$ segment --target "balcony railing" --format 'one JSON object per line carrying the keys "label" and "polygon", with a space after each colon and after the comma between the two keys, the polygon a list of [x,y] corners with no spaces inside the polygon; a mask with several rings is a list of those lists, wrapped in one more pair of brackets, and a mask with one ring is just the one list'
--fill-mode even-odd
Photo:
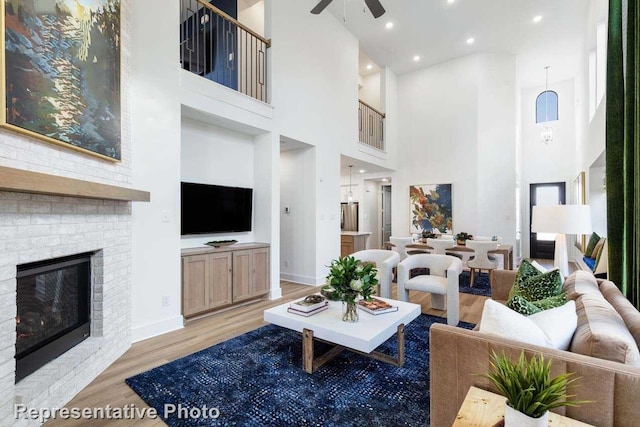
{"label": "balcony railing", "polygon": [[358,118],[359,122],[359,141],[367,145],[385,152],[384,129],[385,114],[377,110],[361,100],[359,102]]}
{"label": "balcony railing", "polygon": [[203,0],[180,0],[180,51],[182,68],[264,102],[269,102],[267,78],[267,52],[272,43],[223,11]]}

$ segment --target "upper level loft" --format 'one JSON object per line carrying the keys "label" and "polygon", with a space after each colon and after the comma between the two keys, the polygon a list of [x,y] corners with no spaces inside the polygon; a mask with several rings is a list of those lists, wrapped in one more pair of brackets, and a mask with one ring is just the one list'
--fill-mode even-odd
{"label": "upper level loft", "polygon": [[371,148],[386,152],[385,141],[385,121],[386,115],[383,111],[383,102],[382,97],[383,87],[382,70],[361,50],[359,56],[359,96],[358,119],[359,142]]}
{"label": "upper level loft", "polygon": [[270,101],[267,60],[268,51],[272,42],[264,37],[264,1],[256,0],[180,0],[180,61],[183,69],[266,103]]}

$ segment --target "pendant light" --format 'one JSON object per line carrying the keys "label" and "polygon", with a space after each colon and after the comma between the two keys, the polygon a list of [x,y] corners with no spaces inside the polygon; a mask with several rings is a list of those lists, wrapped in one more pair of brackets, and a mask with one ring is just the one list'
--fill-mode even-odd
{"label": "pendant light", "polygon": [[[549,107],[548,102],[549,98],[548,87],[548,80],[549,66],[546,66],[545,69],[546,76],[545,83],[545,90],[544,94],[545,100],[545,123],[548,123],[549,119],[548,115],[549,111]],[[548,145],[553,141],[553,130],[550,126],[546,126],[542,128],[541,135],[541,142]]]}
{"label": "pendant light", "polygon": [[349,165],[349,191],[347,195],[347,199],[348,205],[352,206],[354,202],[352,190],[352,171],[353,165]]}

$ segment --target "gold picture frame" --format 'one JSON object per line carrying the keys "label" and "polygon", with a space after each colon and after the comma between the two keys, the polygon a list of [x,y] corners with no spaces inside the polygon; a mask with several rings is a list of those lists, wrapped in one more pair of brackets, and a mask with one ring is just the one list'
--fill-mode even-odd
{"label": "gold picture frame", "polygon": [[[573,180],[574,193],[573,191],[574,197],[573,203],[579,205],[586,205],[586,173],[583,171],[578,174],[578,176]],[[574,238],[574,244],[582,253],[586,247],[586,235],[576,235]]]}
{"label": "gold picture frame", "polygon": [[0,12],[0,93],[0,127],[11,131],[113,162],[122,162],[121,17],[121,0],[99,0],[84,8],[67,8],[64,2],[54,0],[46,2],[34,0],[6,0]]}

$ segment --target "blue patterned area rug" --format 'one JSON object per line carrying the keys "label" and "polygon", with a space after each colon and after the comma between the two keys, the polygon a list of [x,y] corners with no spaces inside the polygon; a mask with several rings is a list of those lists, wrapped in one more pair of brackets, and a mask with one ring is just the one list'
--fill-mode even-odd
{"label": "blue patterned area rug", "polygon": [[[170,426],[246,426],[250,427],[323,426],[429,426],[429,328],[434,323],[445,323],[447,319],[425,315],[421,315],[405,328],[405,366],[399,368],[346,351],[311,375],[305,373],[301,367],[301,334],[275,325],[269,325],[125,380],[141,398],[162,415],[166,404],[181,405],[185,408],[217,407],[220,412],[218,419],[179,419],[175,414],[163,419]],[[392,338],[377,350],[396,355],[396,339]],[[315,344],[317,353],[326,351],[327,345]],[[470,330],[475,325],[461,322],[459,326]]]}
{"label": "blue patterned area rug", "polygon": [[486,273],[475,274],[474,285],[473,287],[470,287],[470,271],[463,271],[459,277],[459,292],[476,295],[491,297],[491,290],[489,282],[489,275]]}

